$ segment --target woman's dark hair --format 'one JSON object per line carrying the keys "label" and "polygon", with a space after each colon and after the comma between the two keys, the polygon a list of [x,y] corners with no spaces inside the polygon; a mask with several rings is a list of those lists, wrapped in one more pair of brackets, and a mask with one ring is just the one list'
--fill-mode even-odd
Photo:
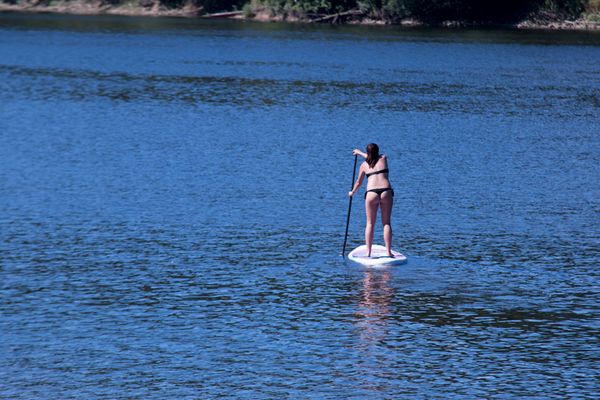
{"label": "woman's dark hair", "polygon": [[366,148],[367,156],[366,161],[370,168],[374,168],[376,164],[379,159],[379,148],[377,144],[373,143],[369,143]]}

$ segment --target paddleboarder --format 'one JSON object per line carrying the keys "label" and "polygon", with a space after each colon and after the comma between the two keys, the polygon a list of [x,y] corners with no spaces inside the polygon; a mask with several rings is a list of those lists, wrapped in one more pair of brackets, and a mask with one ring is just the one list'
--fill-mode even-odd
{"label": "paddleboarder", "polygon": [[377,144],[373,143],[369,143],[366,148],[366,152],[356,149],[353,150],[353,155],[365,158],[359,169],[359,174],[352,190],[347,194],[351,197],[356,193],[361,186],[366,175],[368,181],[365,196],[366,223],[365,230],[365,242],[367,249],[367,256],[370,257],[376,220],[378,209],[381,209],[381,219],[383,226],[384,241],[388,257],[394,257],[391,247],[392,237],[391,217],[394,193],[389,180],[388,160],[386,156],[379,153],[379,148]]}

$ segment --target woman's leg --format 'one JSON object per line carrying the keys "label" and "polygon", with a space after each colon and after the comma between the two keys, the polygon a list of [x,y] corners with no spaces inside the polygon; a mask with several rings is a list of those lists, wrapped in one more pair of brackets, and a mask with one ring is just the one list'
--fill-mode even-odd
{"label": "woman's leg", "polygon": [[393,256],[391,250],[392,238],[391,215],[393,203],[393,196],[391,191],[386,191],[381,194],[381,215],[383,227],[384,239],[385,245],[387,252],[388,256]]}
{"label": "woman's leg", "polygon": [[371,256],[371,249],[372,245],[377,213],[380,201],[379,197],[376,193],[368,192],[365,199],[366,220],[365,233],[365,241],[367,248],[367,256]]}

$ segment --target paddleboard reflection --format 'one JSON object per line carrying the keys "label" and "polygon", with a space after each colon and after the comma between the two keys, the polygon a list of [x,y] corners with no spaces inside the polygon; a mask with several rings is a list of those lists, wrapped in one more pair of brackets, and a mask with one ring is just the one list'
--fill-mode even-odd
{"label": "paddleboard reflection", "polygon": [[360,298],[355,315],[356,315],[356,324],[359,329],[359,334],[361,347],[366,349],[371,346],[380,344],[386,337],[388,333],[388,321],[391,311],[391,304],[394,297],[394,290],[390,285],[392,278],[392,270],[388,269],[384,270],[365,269],[363,278]]}

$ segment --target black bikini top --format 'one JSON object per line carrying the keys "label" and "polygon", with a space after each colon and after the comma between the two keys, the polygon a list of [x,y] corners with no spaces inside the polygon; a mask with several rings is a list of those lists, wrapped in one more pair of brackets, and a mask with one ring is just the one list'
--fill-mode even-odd
{"label": "black bikini top", "polygon": [[380,170],[369,173],[366,173],[366,176],[367,178],[371,176],[372,175],[383,173],[389,173],[389,169],[387,168]]}

